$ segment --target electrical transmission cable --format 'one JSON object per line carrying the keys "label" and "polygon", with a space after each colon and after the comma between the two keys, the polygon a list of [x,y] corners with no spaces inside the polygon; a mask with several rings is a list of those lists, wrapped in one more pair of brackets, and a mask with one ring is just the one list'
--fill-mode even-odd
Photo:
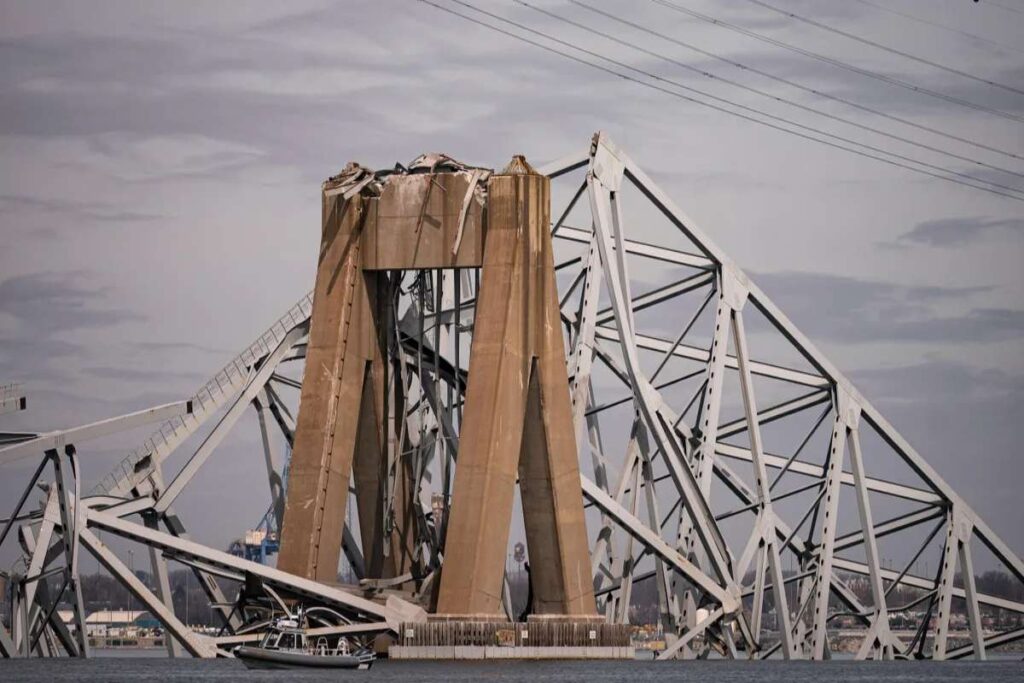
{"label": "electrical transmission cable", "polygon": [[903,17],[907,19],[966,37],[973,40],[986,43],[1000,49],[1009,50],[1024,53],[1024,49],[1003,43],[966,31],[892,8],[886,6],[871,0],[854,0],[857,2],[893,14]]}
{"label": "electrical transmission cable", "polygon": [[828,25],[798,14],[776,7],[762,0],[746,0],[750,3],[815,27],[899,56],[966,78],[1024,96],[1024,90],[1010,86],[923,58],[903,51]]}
{"label": "electrical transmission cable", "polygon": [[[745,71],[751,72],[814,95],[909,126],[998,154],[1020,160],[1024,160],[1020,155],[973,140],[965,138],[869,107],[865,106],[844,98],[821,91],[775,75],[752,66],[706,50],[632,22],[577,0],[568,0],[573,3],[588,10],[663,39],[701,54],[724,62]],[[997,167],[989,167],[1007,172],[1014,173]]]}
{"label": "electrical transmission cable", "polygon": [[942,100],[1013,121],[1024,122],[1024,117],[946,94],[891,76],[859,67],[855,65],[781,41],[771,37],[701,13],[668,0],[650,0],[653,2],[667,8],[732,31],[737,32],[765,43],[821,61],[854,73]]}
{"label": "electrical transmission cable", "polygon": [[1011,12],[1019,14],[1024,14],[1024,10],[1020,9],[1021,8],[1010,7],[994,0],[985,0],[985,4],[991,5],[1002,9]]}
{"label": "electrical transmission cable", "polygon": [[[1021,196],[974,184],[905,164],[793,130],[717,105],[700,100],[595,63],[485,22],[430,0],[418,0],[437,9],[506,36],[603,72],[671,96],[802,138],[893,166],[974,189],[1024,202]],[[574,49],[595,56],[633,71],[641,73],[652,79],[667,82],[688,90],[692,89],[656,75],[600,56],[585,49],[570,45]],[[460,0],[452,0],[458,4],[484,14],[496,16]],[[722,100],[736,107],[750,110],[767,117],[777,118],[754,109]],[[524,29],[539,35],[546,35],[524,27]],[[566,43],[557,39],[547,38],[557,42]],[[516,24],[505,19],[501,19],[507,23]],[[804,128],[809,128],[798,124],[791,124]],[[825,136],[829,134],[817,131]]]}
{"label": "electrical transmission cable", "polygon": [[[936,170],[948,173],[1014,193],[1022,193],[1019,189],[925,162],[811,127],[749,107],[644,71],[552,36],[457,0],[452,0],[498,20],[617,65],[671,84],[717,101],[769,118],[847,143]],[[522,0],[514,0],[520,4],[543,14],[662,60],[692,71],[709,78],[718,80],[786,104],[904,142],[970,162],[989,167],[995,170],[1024,177],[1024,175],[977,161],[859,124],[726,79],[722,79],[704,71],[624,40],[614,37],[530,4]]]}
{"label": "electrical transmission cable", "polygon": [[[795,106],[800,109],[908,143],[923,147],[927,150],[1022,177],[1024,174],[992,166],[927,145],[847,120],[771,94],[736,82],[718,78],[714,75],[691,66],[683,62],[596,30],[555,13],[528,3],[523,0],[515,0],[519,4],[606,39],[631,48],[709,78],[719,80],[742,89],[751,91],[768,98]],[[679,87],[765,117],[865,148],[897,159],[958,176],[966,179],[984,183],[1016,193],[1021,193],[1021,189],[982,178],[900,155],[878,147],[827,132],[786,119],[769,114],[695,88],[690,87],[669,79],[659,79]],[[524,31],[530,32],[571,48],[580,50],[621,67],[649,76],[646,72],[632,68],[627,63],[615,60],[522,25],[497,14],[466,5],[480,12]],[[465,4],[457,0],[453,1]]]}
{"label": "electrical transmission cable", "polygon": [[[700,75],[815,114],[908,144],[993,170],[1024,178],[1024,173],[1019,172],[997,166],[923,143],[870,126],[862,124],[792,100],[713,74],[662,54],[647,49],[531,4],[523,0],[515,0],[515,2],[548,16],[609,40],[694,72]],[[569,0],[575,4],[612,20],[711,57],[727,62],[754,73],[763,74],[761,71],[724,58],[594,7],[578,0]],[[817,94],[817,91],[790,82],[786,80],[768,75],[768,77]],[[845,100],[825,95],[823,96],[846,103]],[[1011,153],[1006,154],[1019,159],[1022,158]],[[1016,192],[1016,188],[1002,186]]]}

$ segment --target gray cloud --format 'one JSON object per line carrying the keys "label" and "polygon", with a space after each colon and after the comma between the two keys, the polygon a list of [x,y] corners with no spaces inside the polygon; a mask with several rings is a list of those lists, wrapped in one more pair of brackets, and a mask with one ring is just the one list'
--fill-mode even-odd
{"label": "gray cloud", "polygon": [[[1003,426],[1021,420],[1019,406],[1024,398],[1024,376],[1001,369],[971,367],[954,361],[939,359],[926,359],[908,366],[863,368],[850,373],[855,383],[926,460],[980,513],[1006,538],[1015,538],[1024,518],[1024,512],[1019,505],[1020,448],[1015,432]],[[868,461],[878,456],[867,452]]]}
{"label": "gray cloud", "polygon": [[1024,234],[1024,219],[994,219],[978,217],[936,219],[922,222],[899,237],[899,241],[921,244],[936,247],[953,247],[966,245],[995,234],[1006,233],[1017,235]]}
{"label": "gray cloud", "polygon": [[19,380],[31,382],[37,386],[40,381],[66,384],[72,374],[66,365],[68,361],[80,361],[90,354],[89,347],[73,336],[79,330],[93,330],[144,319],[141,315],[125,309],[106,305],[109,293],[108,289],[87,285],[88,275],[80,270],[60,273],[48,272],[13,277],[0,281],[0,321],[6,316],[15,322],[10,326],[0,326],[0,375],[6,380]]}
{"label": "gray cloud", "polygon": [[[842,76],[842,85],[830,91],[847,99],[891,113],[923,115],[933,115],[938,112],[950,116],[958,114],[983,117],[987,120],[1008,126],[1019,125],[1007,119],[959,103],[946,100],[900,86],[887,84],[855,73],[848,73],[848,77]],[[905,71],[898,69],[885,69],[882,74],[940,94],[987,108],[1019,116],[1024,112],[1024,104],[1020,96],[979,82],[948,76],[936,71],[929,72]],[[992,66],[985,70],[986,76],[994,81],[1011,84],[1021,82],[1022,71],[1019,67],[1007,68]],[[975,134],[975,138],[984,142],[987,136]],[[794,66],[797,76],[805,67]],[[811,74],[818,69],[809,66]],[[834,75],[839,69],[830,67]],[[821,74],[828,77],[827,71]]]}
{"label": "gray cloud", "polygon": [[[339,157],[339,150],[395,150],[375,163],[388,163],[411,156],[408,150],[395,147],[392,135],[395,121],[405,119],[405,113],[441,104],[423,76],[442,65],[418,59],[417,50],[405,57],[393,54],[386,60],[350,55],[341,67],[336,55],[313,52],[301,44],[282,45],[257,37],[233,34],[212,39],[202,35],[176,36],[176,41],[67,36],[60,40],[16,42],[0,47],[0,90],[17,95],[0,99],[0,133],[37,136],[98,135],[113,132],[143,136],[198,134],[217,140],[257,144],[279,164],[294,164],[303,169],[316,169],[307,178],[313,183],[344,165],[349,156]],[[565,72],[573,67],[527,52],[517,68],[552,73]],[[475,109],[452,99],[443,106],[449,117],[464,116]],[[384,107],[369,106],[366,95],[375,93],[391,103]],[[361,130],[358,140],[339,135],[340,130]],[[467,58],[464,65],[484,71],[486,67]],[[445,134],[451,146],[460,136]],[[331,41],[343,40],[345,35],[334,32]],[[403,95],[399,96],[395,84],[400,77]],[[406,17],[396,27],[416,20]],[[502,116],[516,113],[507,109]]]}
{"label": "gray cloud", "polygon": [[779,273],[756,273],[755,278],[774,299],[791,298],[788,308],[792,309],[801,295],[818,301],[827,298],[834,307],[840,307],[846,310],[862,310],[879,301],[887,301],[912,307],[922,301],[930,301],[938,299],[959,299],[989,290],[989,287],[947,287],[928,285],[901,285],[880,281],[822,273],[804,272],[783,272]]}
{"label": "gray cloud", "polygon": [[83,368],[83,372],[88,375],[104,379],[123,380],[133,382],[148,382],[152,381],[184,379],[189,380],[198,380],[203,378],[202,374],[194,372],[184,372],[155,369],[140,369],[125,367],[100,366]]}
{"label": "gray cloud", "polygon": [[129,321],[145,320],[144,316],[131,311],[113,308],[97,308],[95,304],[104,300],[107,294],[106,290],[82,284],[86,278],[84,272],[67,272],[63,273],[41,273],[11,277],[0,282],[0,313],[11,315],[30,332],[43,335],[70,331],[83,328],[105,327]]}
{"label": "gray cloud", "polygon": [[935,358],[904,366],[864,368],[854,370],[850,373],[860,385],[868,389],[871,399],[881,404],[932,403],[943,403],[954,401],[959,403],[1016,401],[1024,394],[1024,376],[992,368],[977,368],[953,361]]}
{"label": "gray cloud", "polygon": [[163,342],[146,341],[142,342],[133,342],[129,345],[136,349],[147,352],[161,352],[181,350],[192,350],[222,355],[229,353],[229,350],[207,346],[190,342],[175,342],[171,341]]}
{"label": "gray cloud", "polygon": [[50,197],[45,198],[6,194],[0,196],[0,211],[9,212],[25,212],[38,213],[57,218],[65,218],[75,222],[76,227],[81,220],[93,223],[131,223],[155,221],[166,217],[159,214],[127,210],[119,205],[106,204],[99,202],[81,202]]}
{"label": "gray cloud", "polygon": [[755,279],[772,299],[811,337],[854,343],[887,341],[947,343],[992,342],[1018,338],[1024,334],[1024,311],[998,308],[972,307],[961,313],[949,313],[942,310],[944,304],[959,303],[992,290],[985,286],[968,287],[907,286],[872,280],[818,273],[783,272],[758,274]]}
{"label": "gray cloud", "polygon": [[53,361],[79,358],[86,350],[83,345],[45,335],[31,336],[0,335],[0,383],[10,381],[56,381],[67,378],[67,371],[54,366]]}

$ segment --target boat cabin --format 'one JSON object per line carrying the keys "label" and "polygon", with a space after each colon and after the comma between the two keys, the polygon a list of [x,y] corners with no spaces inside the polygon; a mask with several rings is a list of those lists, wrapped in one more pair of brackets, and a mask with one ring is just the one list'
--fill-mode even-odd
{"label": "boat cabin", "polygon": [[315,644],[296,619],[279,619],[270,626],[258,645],[261,649],[317,655],[349,655],[350,649],[347,640],[343,637],[338,638],[336,644],[333,649],[329,646],[328,639],[322,636],[315,639]]}
{"label": "boat cabin", "polygon": [[306,651],[306,635],[299,627],[298,622],[293,620],[278,620],[268,630],[261,641],[259,647],[265,649],[295,651]]}

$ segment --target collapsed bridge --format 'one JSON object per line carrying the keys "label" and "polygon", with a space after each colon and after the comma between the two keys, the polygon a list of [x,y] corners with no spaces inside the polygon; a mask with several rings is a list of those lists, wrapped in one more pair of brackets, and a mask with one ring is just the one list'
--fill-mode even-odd
{"label": "collapsed bridge", "polygon": [[[994,632],[983,625],[982,610],[1024,614],[1024,604],[977,590],[973,556],[983,550],[1017,582],[1024,582],[1023,563],[747,276],[607,137],[598,133],[584,152],[535,171],[521,156],[499,173],[434,154],[383,172],[353,164],[324,184],[322,240],[315,289],[188,400],[68,430],[2,436],[0,464],[34,456],[40,463],[0,533],[0,545],[16,535],[24,556],[12,573],[11,631],[0,629],[0,652],[7,656],[89,653],[77,567],[83,547],[128,588],[167,629],[171,653],[228,657],[232,646],[257,639],[271,617],[297,603],[324,608],[318,628],[326,635],[389,636],[403,648],[429,624],[562,623],[604,635],[598,623],[628,624],[634,587],[654,584],[667,647],[658,657],[828,658],[835,649],[835,623],[843,618],[861,624],[860,657],[984,658],[986,650],[1024,638],[1024,627]],[[258,418],[270,491],[266,520],[281,535],[276,569],[192,541],[174,503],[251,408]],[[90,493],[82,492],[78,444],[148,422],[162,427]],[[194,571],[224,622],[219,636],[196,633],[174,614],[167,580],[169,559]],[[506,569],[506,551],[519,509],[531,563],[529,614],[514,614]],[[145,586],[96,532],[102,531],[148,548],[156,587]],[[54,613],[62,599],[72,605],[78,628],[68,629]],[[890,627],[895,612],[918,615],[906,634]],[[341,556],[359,579],[355,586],[338,583]],[[965,640],[952,634],[961,614],[966,619]],[[935,574],[918,571],[923,557],[933,558]],[[900,567],[885,567],[882,557],[900,557]]]}

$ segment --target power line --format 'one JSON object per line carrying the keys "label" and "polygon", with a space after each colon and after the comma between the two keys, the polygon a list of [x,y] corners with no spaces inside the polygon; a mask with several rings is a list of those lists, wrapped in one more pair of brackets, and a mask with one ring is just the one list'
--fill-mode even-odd
{"label": "power line", "polygon": [[[820,135],[917,165],[989,185],[1018,195],[1021,190],[909,157],[812,127],[807,125],[729,100],[637,68],[545,33],[459,0],[451,0],[458,4],[505,23],[618,66],[697,94],[733,107]],[[669,61],[707,76],[713,76],[684,64],[606,35],[599,33],[601,35],[657,57]],[[540,9],[538,10],[563,21],[575,23]],[[771,95],[767,96],[784,101]],[[520,3],[532,7],[527,3]]]}
{"label": "power line", "polygon": [[667,0],[650,0],[669,9],[670,9],[755,39],[832,65],[873,79],[878,80],[952,103],[1015,121],[1024,122],[1024,117],[982,105],[960,98],[929,89],[898,78],[859,67],[767,36],[701,13]]}
{"label": "power line", "polygon": [[966,78],[1024,96],[1024,90],[1010,86],[951,67],[942,64],[871,40],[789,11],[779,8],[761,0],[746,0],[750,3],[815,27],[908,59]]}
{"label": "power line", "polygon": [[[984,186],[980,186],[885,158],[796,131],[700,100],[595,63],[490,24],[430,0],[418,0],[425,4],[501,34],[600,71],[671,96],[802,138],[893,166],[913,171],[928,176],[1019,201],[1024,201],[1021,197]],[[459,4],[482,13],[488,13],[460,0],[453,0]],[[627,66],[634,71],[638,71],[658,80],[667,80]],[[590,52],[581,48],[573,48],[583,52]]]}
{"label": "power line", "polygon": [[[483,10],[467,5],[486,15],[522,29],[628,69],[659,79],[708,98],[823,135],[899,159],[975,181],[1015,193],[1022,192],[1016,188],[904,156],[900,154],[836,135],[752,108],[673,81],[656,76],[592,51],[586,50],[568,42]],[[533,5],[522,0],[514,0],[520,4],[543,14],[644,53],[703,75],[796,107],[908,143],[963,160],[987,166],[977,161],[925,145],[835,116],[726,79],[720,79],[712,74],[584,25]],[[995,167],[990,168],[1023,177],[1023,174]]]}
{"label": "power line", "polygon": [[[514,0],[519,3],[543,14],[616,42],[708,77],[815,114],[934,152],[997,171],[1024,178],[1024,173],[1019,172],[997,166],[922,143],[841,117],[716,75],[631,43],[530,4],[522,0]],[[574,4],[605,17],[707,56],[717,59],[751,72],[759,74],[805,91],[917,127],[994,151],[1000,150],[959,138],[888,115],[882,112],[855,104],[844,99],[832,96],[707,51],[653,30],[577,0],[569,0]],[[1014,153],[1000,152],[1016,159],[1022,158]]]}
{"label": "power line", "polygon": [[1003,4],[994,0],[986,0],[986,4],[992,5],[1007,11],[1019,14],[1024,14],[1024,10],[1020,9],[1021,8],[1010,7]]}
{"label": "power line", "polygon": [[880,10],[903,17],[907,19],[967,37],[974,40],[986,43],[998,48],[1024,53],[1022,49],[953,27],[879,4],[871,0],[855,0],[856,2],[873,7]]}

